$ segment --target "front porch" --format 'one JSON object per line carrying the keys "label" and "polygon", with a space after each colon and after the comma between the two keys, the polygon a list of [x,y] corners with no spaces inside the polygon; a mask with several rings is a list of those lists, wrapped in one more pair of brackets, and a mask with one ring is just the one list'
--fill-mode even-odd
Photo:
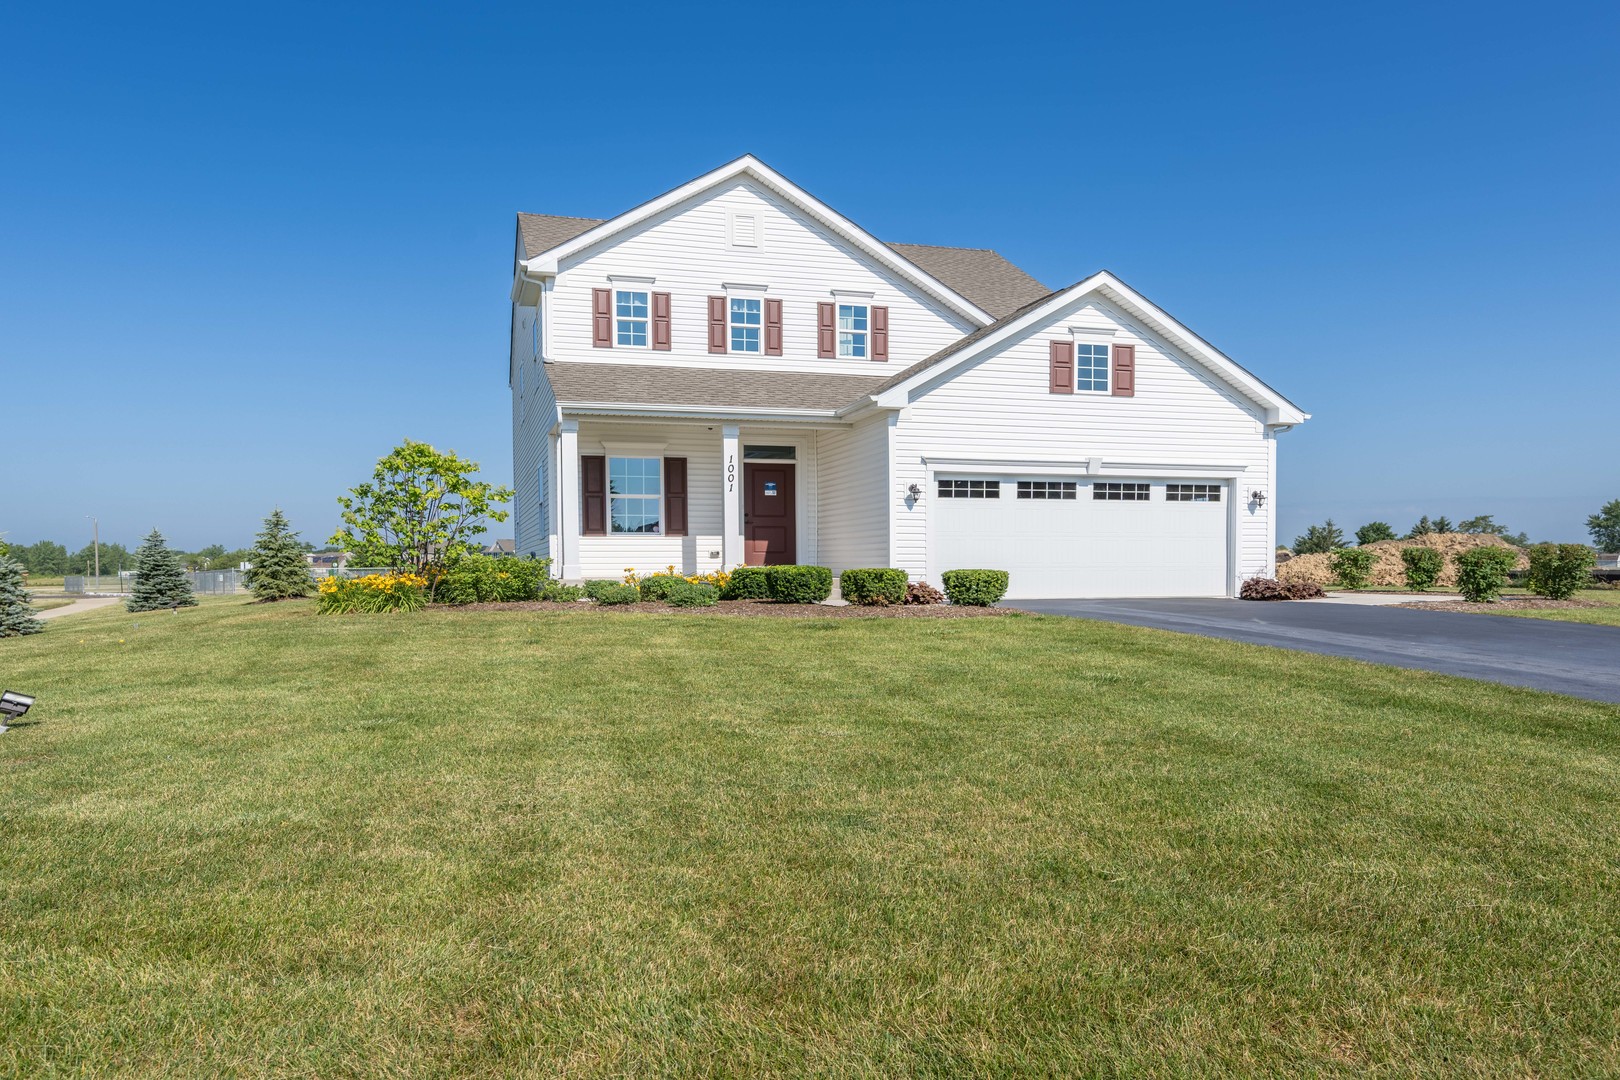
{"label": "front porch", "polygon": [[824,425],[564,416],[552,436],[554,486],[551,543],[554,572],[567,582],[621,577],[628,568],[645,573],[673,565],[682,574],[697,574],[739,566],[822,561],[824,520],[819,466],[822,435],[840,429]]}

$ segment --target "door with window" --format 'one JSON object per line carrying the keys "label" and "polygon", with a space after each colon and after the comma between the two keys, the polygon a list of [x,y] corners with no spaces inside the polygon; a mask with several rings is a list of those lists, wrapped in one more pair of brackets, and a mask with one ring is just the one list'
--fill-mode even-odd
{"label": "door with window", "polygon": [[759,462],[744,462],[744,512],[745,562],[752,566],[793,564],[796,559],[795,468],[793,464]]}

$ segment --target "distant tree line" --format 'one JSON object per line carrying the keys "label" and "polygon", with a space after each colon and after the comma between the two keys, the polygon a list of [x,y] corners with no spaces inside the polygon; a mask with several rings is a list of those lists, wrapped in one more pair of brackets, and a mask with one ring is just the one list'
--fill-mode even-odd
{"label": "distant tree line", "polygon": [[[96,545],[88,544],[79,550],[71,552],[62,544],[47,539],[29,545],[11,544],[11,556],[35,577],[93,574],[96,562]],[[224,545],[215,543],[193,552],[173,552],[184,571],[237,569],[242,563],[252,561],[252,548],[227,549]],[[114,542],[102,542],[99,551],[100,570],[103,575],[116,574],[120,569],[135,570],[136,555],[124,545]],[[300,549],[305,552],[316,551],[314,544],[300,542]]]}
{"label": "distant tree line", "polygon": [[[1443,515],[1434,518],[1424,515],[1402,536],[1388,522],[1371,521],[1355,530],[1355,543],[1364,546],[1386,540],[1411,539],[1433,534],[1457,533],[1498,536],[1508,543],[1523,548],[1532,544],[1525,532],[1514,533],[1494,521],[1494,515],[1486,514],[1465,519],[1456,525]],[[1329,553],[1348,546],[1343,531],[1330,518],[1323,523],[1310,526],[1304,534],[1296,538],[1291,549],[1294,554]],[[1606,552],[1620,551],[1620,498],[1610,502],[1586,521],[1596,549]]]}

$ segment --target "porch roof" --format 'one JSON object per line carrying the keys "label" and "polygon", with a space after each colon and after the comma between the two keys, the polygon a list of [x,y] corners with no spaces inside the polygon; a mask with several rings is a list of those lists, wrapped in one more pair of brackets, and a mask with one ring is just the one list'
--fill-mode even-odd
{"label": "porch roof", "polygon": [[871,376],[627,364],[547,362],[543,369],[560,406],[687,407],[691,408],[826,411],[841,409],[874,392],[884,380]]}

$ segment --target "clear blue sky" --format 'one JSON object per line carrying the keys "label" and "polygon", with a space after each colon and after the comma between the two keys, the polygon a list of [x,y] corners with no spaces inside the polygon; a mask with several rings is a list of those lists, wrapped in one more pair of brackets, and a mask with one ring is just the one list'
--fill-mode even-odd
{"label": "clear blue sky", "polygon": [[180,547],[245,544],[274,504],[316,542],[335,526],[335,497],[404,436],[455,449],[510,480],[506,297],[515,210],[607,217],[744,152],[753,152],[886,240],[996,248],[1053,287],[1108,267],[1316,415],[1281,441],[1282,536],[1330,514],[1343,525],[1486,513],[1539,539],[1585,540],[1584,516],[1619,494],[1617,318],[1620,313],[1620,6],[1487,4],[915,6],[659,5],[531,5],[12,6],[0,24],[0,381],[6,410],[0,462],[0,527],[12,541],[88,541],[87,513],[100,515],[102,537],[131,544],[156,524]]}

